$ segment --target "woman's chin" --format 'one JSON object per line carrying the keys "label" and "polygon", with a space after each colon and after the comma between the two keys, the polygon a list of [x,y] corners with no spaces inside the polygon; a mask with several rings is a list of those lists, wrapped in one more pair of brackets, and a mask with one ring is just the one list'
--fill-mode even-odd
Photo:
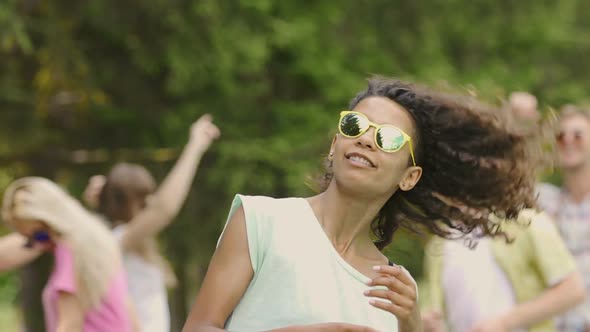
{"label": "woman's chin", "polygon": [[348,175],[335,178],[335,182],[339,190],[344,193],[351,195],[360,196],[373,196],[377,193],[381,191],[377,188],[378,184],[371,183],[363,176],[354,176],[354,174],[350,174]]}

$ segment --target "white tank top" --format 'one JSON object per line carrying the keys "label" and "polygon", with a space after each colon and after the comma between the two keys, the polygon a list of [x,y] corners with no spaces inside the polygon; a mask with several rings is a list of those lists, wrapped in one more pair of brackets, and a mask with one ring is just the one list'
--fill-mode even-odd
{"label": "white tank top", "polygon": [[[129,291],[141,328],[141,332],[170,332],[170,315],[167,297],[167,290],[165,284],[164,274],[158,266],[147,261],[139,255],[131,252],[123,253],[123,262],[127,275]],[[126,230],[127,225],[123,224],[116,227],[113,231],[114,235],[120,242]]]}
{"label": "white tank top", "polygon": [[325,234],[307,201],[302,198],[275,199],[267,197],[237,195],[232,204],[230,217],[241,204],[244,208],[250,257],[254,272],[254,276],[241,300],[226,323],[226,329],[230,331],[262,331],[294,325],[301,325],[332,322],[341,322],[368,326],[384,332],[398,330],[396,316],[372,306],[363,292],[370,288],[365,284],[369,279],[345,261],[337,252]]}

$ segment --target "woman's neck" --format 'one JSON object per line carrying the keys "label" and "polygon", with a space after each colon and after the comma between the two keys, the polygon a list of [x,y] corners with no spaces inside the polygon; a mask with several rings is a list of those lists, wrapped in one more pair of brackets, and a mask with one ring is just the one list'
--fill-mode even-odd
{"label": "woman's neck", "polygon": [[568,193],[575,202],[581,202],[590,192],[590,165],[582,167],[578,168],[580,169],[570,170],[564,173],[564,184],[566,189]]}
{"label": "woman's neck", "polygon": [[344,194],[332,183],[326,191],[316,196],[310,198],[309,202],[322,228],[338,252],[343,256],[351,252],[364,256],[374,256],[376,252],[376,248],[371,237],[371,225],[386,200],[372,199],[366,199]]}

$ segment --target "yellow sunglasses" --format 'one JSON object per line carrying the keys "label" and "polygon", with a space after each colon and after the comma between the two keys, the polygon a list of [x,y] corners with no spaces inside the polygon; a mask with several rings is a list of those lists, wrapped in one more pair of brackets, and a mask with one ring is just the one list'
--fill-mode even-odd
{"label": "yellow sunglasses", "polygon": [[360,136],[366,132],[371,127],[375,127],[375,132],[374,139],[377,146],[383,151],[389,153],[398,152],[408,141],[413,164],[415,167],[416,165],[411,137],[399,128],[392,125],[379,125],[372,122],[362,113],[350,111],[344,111],[340,113],[339,128],[339,132],[344,136],[350,138],[355,138]]}

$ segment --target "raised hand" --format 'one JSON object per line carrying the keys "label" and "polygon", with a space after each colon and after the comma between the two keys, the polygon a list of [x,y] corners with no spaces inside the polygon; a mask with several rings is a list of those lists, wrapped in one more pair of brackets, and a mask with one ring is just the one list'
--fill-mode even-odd
{"label": "raised hand", "polygon": [[99,201],[100,194],[106,182],[106,177],[103,175],[93,175],[89,180],[87,185],[83,193],[83,200],[89,207],[93,208],[97,208]]}
{"label": "raised hand", "polygon": [[200,152],[203,153],[208,149],[212,142],[220,136],[220,131],[216,125],[212,121],[212,116],[208,114],[204,114],[196,121],[192,124],[190,131],[190,141],[197,145]]}

